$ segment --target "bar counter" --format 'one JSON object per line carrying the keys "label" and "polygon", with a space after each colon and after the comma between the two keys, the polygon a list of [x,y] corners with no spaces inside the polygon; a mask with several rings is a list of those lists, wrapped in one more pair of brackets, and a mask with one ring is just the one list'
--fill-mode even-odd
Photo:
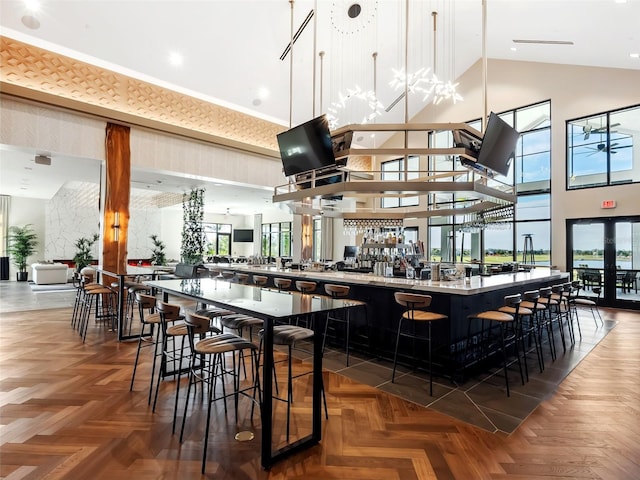
{"label": "bar counter", "polygon": [[[365,302],[368,307],[352,317],[351,347],[375,357],[392,359],[398,322],[403,310],[395,301],[393,292],[400,291],[432,295],[431,310],[448,316],[448,320],[433,325],[434,354],[443,370],[452,376],[461,371],[466,361],[464,354],[468,329],[468,316],[481,311],[495,309],[503,305],[504,296],[562,283],[567,281],[569,273],[536,268],[528,272],[504,273],[488,276],[472,276],[470,284],[465,284],[464,280],[446,281],[419,280],[339,271],[304,271],[275,268],[271,266],[238,264],[223,265],[217,264],[217,268],[270,277],[269,285],[273,285],[273,277],[318,281],[317,294],[324,294],[324,284],[331,283],[351,286],[349,297]],[[427,349],[416,347],[416,354],[411,348],[401,349],[399,361],[412,366],[417,358]],[[417,325],[417,333],[424,326]],[[337,344],[342,344],[342,339],[338,339]]]}
{"label": "bar counter", "polygon": [[316,281],[320,283],[333,283],[349,285],[364,285],[374,287],[388,288],[427,294],[475,295],[513,286],[519,286],[523,287],[543,281],[548,282],[560,282],[569,277],[568,273],[558,272],[551,273],[548,269],[534,269],[529,272],[504,273],[487,276],[472,276],[470,284],[465,284],[463,280],[447,281],[439,281],[410,279],[399,277],[387,277],[366,273],[358,273],[339,271],[319,271],[280,269],[272,266],[262,265],[230,264],[219,264],[217,268],[234,271],[268,276]]}

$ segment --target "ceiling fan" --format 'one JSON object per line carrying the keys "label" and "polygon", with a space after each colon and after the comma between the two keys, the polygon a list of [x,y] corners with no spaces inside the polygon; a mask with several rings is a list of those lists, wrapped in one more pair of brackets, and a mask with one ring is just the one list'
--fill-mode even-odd
{"label": "ceiling fan", "polygon": [[594,152],[586,156],[590,156],[601,152],[604,153],[616,154],[618,149],[631,147],[627,145],[616,146],[619,144],[617,143],[612,143],[608,148],[606,143],[600,143],[596,145],[596,148],[591,147],[587,147],[588,149]]}
{"label": "ceiling fan", "polygon": [[[587,122],[582,128],[582,132],[584,135],[584,140],[588,139],[591,133],[598,134],[607,133],[607,126],[596,127],[595,125],[590,124]],[[615,127],[620,125],[620,123],[616,123],[609,125],[612,130]],[[611,130],[610,134],[611,133],[615,133],[615,131]]]}

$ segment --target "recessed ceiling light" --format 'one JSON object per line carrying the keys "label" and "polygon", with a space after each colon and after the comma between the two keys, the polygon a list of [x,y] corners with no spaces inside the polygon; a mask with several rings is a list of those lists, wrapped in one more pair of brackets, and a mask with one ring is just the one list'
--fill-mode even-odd
{"label": "recessed ceiling light", "polygon": [[511,47],[510,50],[515,52],[516,50],[517,52],[517,48],[515,47]]}
{"label": "recessed ceiling light", "polygon": [[632,58],[640,58],[640,53],[631,53],[630,56]]}
{"label": "recessed ceiling light", "polygon": [[622,4],[627,3],[627,0],[615,0],[615,3]]}
{"label": "recessed ceiling light", "polygon": [[269,98],[270,92],[268,88],[263,86],[259,88],[257,94],[258,98],[263,99]]}
{"label": "recessed ceiling light", "polygon": [[183,56],[178,52],[174,51],[169,53],[169,63],[173,66],[181,66],[183,63]]}
{"label": "recessed ceiling light", "polygon": [[26,15],[21,18],[21,22],[22,22],[24,26],[30,29],[36,30],[40,28],[40,24],[39,20],[35,17],[31,15]]}

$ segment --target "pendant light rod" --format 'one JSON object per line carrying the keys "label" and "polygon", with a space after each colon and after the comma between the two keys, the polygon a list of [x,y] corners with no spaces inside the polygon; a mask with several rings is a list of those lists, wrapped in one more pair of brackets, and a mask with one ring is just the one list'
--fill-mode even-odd
{"label": "pendant light rod", "polygon": [[433,19],[433,74],[436,75],[437,73],[437,50],[436,46],[437,42],[437,15],[438,15],[437,11],[432,11],[431,15]]}
{"label": "pendant light rod", "polygon": [[[312,78],[313,76],[312,85],[312,118],[316,118],[316,62],[317,40],[317,17],[314,13],[313,18],[313,53]],[[317,10],[317,0],[314,0],[314,9],[311,11],[314,12]]]}
{"label": "pendant light rod", "polygon": [[[405,113],[404,117],[405,123],[408,123],[409,117],[408,104],[409,106],[408,97],[408,44],[409,16],[409,1],[405,0],[405,28],[404,63],[405,78],[404,87],[404,95]],[[407,136],[405,133],[405,149],[407,146]]]}
{"label": "pendant light rod", "polygon": [[319,104],[320,110],[322,113],[323,109],[323,80],[324,76],[323,73],[324,57],[325,53],[324,51],[320,51],[318,55],[320,58],[320,93]]}
{"label": "pendant light rod", "polygon": [[483,80],[482,79],[483,86],[483,106],[482,129],[483,134],[486,130],[486,126],[488,114],[487,84],[487,65],[486,40],[487,0],[482,0],[482,70]]}
{"label": "pendant light rod", "polygon": [[291,39],[289,47],[290,66],[289,79],[289,128],[292,128],[292,111],[293,107],[292,103],[293,89],[293,51],[294,35],[293,31],[294,19],[294,0],[289,0],[290,4],[290,35]]}

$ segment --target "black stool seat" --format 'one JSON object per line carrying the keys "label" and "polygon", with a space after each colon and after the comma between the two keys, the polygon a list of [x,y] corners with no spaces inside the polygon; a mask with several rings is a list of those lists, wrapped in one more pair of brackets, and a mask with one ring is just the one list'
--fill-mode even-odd
{"label": "black stool seat", "polygon": [[260,319],[248,315],[240,314],[232,314],[230,315],[222,316],[220,322],[223,327],[228,328],[239,331],[241,333],[246,328],[250,329],[258,325],[262,326],[264,322]]}
{"label": "black stool seat", "polygon": [[302,327],[291,325],[279,325],[273,327],[274,335],[274,344],[281,345],[291,345],[298,341],[312,338],[314,334],[313,330]]}

